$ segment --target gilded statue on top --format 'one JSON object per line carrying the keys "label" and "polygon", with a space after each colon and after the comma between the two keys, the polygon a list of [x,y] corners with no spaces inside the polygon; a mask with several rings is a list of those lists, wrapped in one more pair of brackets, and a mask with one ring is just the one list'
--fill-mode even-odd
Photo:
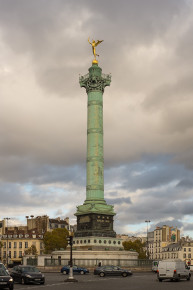
{"label": "gilded statue on top", "polygon": [[101,43],[102,42],[104,41],[102,39],[101,41],[99,40],[95,41],[94,39],[91,43],[88,37],[88,42],[91,44],[94,57],[93,64],[96,63],[94,64],[98,64],[98,61],[96,60],[96,56],[100,56],[97,54],[96,53],[96,49],[95,49],[97,45]]}

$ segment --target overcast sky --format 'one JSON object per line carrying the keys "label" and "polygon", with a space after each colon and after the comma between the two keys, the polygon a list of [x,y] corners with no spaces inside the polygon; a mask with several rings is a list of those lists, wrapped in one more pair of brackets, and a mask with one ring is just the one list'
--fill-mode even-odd
{"label": "overcast sky", "polygon": [[145,234],[146,228],[145,220],[151,220],[150,229],[154,229],[157,224],[167,224],[179,227],[183,235],[193,236],[193,56],[193,0],[101,0],[95,1],[53,0],[0,0],[0,218],[11,217],[14,224],[24,223],[26,215],[48,215],[53,218],[69,216],[72,224],[76,222],[74,215],[77,205],[82,205],[86,197],[86,139],[87,97],[85,89],[81,89],[79,83],[79,74],[83,75],[87,73],[93,58],[88,38],[105,41],[96,48],[103,73],[112,73],[111,86],[106,88],[104,94],[104,147],[105,169],[105,200],[116,207],[115,228],[117,233],[134,234]]}

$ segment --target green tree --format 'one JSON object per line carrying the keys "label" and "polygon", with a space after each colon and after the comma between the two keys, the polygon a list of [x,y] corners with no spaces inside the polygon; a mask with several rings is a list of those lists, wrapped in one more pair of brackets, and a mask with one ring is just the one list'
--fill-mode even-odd
{"label": "green tree", "polygon": [[37,249],[35,245],[33,245],[30,247],[26,250],[25,249],[25,254],[28,255],[37,255],[38,254]]}
{"label": "green tree", "polygon": [[138,239],[133,242],[131,241],[124,241],[123,244],[124,250],[130,251],[133,250],[137,252],[138,254],[139,252],[139,254],[138,258],[141,259],[145,259],[146,257],[146,252],[144,250],[144,243],[143,243]]}
{"label": "green tree", "polygon": [[69,235],[69,233],[67,229],[63,228],[59,228],[55,229],[51,232],[46,232],[44,236],[44,241],[43,239],[45,249],[45,253],[50,253],[55,250],[59,250],[62,248],[66,249],[68,243],[67,238]]}

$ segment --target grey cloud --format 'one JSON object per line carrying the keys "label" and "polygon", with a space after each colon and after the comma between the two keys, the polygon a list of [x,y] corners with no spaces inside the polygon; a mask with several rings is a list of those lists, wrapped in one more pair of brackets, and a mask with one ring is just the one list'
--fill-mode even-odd
{"label": "grey cloud", "polygon": [[2,64],[6,68],[10,66],[14,73],[1,76],[0,149],[0,193],[2,197],[1,210],[10,204],[13,191],[13,211],[21,210],[20,203],[24,208],[53,209],[56,215],[66,209],[71,218],[77,204],[83,203],[85,195],[86,171],[85,167],[86,155],[86,92],[78,87],[78,73],[86,74],[92,60],[91,48],[86,40],[88,36],[95,39],[104,39],[103,45],[98,48],[100,65],[105,73],[112,72],[112,86],[105,91],[104,104],[105,183],[107,189],[107,202],[114,204],[117,213],[116,224],[121,225],[142,223],[147,217],[155,223],[172,218],[176,220],[192,213],[191,186],[193,162],[192,139],[192,60],[191,56],[192,40],[192,26],[191,22],[192,8],[188,1],[172,0],[98,1],[65,1],[61,0],[51,1],[0,0],[0,18],[2,49]]}
{"label": "grey cloud", "polygon": [[143,158],[138,162],[135,162],[127,164],[123,164],[119,167],[112,167],[105,170],[105,180],[108,184],[114,181],[118,184],[117,188],[127,189],[131,190],[144,189],[159,187],[166,185],[173,182],[180,182],[180,180],[187,177],[191,180],[193,178],[193,174],[191,171],[187,170],[182,166],[176,166],[176,164],[172,162],[172,156],[154,156],[154,158],[151,156],[147,156]]}
{"label": "grey cloud", "polygon": [[177,185],[178,187],[187,188],[193,188],[193,180],[191,179],[185,178],[181,180]]}
{"label": "grey cloud", "polygon": [[56,183],[60,182],[77,184],[80,186],[84,186],[86,183],[86,170],[85,166],[78,165],[70,166],[71,167],[63,166],[54,166],[36,163],[32,158],[32,160],[24,158],[25,159],[19,158],[12,158],[9,160],[4,161],[6,162],[1,162],[0,169],[0,180],[4,182],[13,182],[20,183],[18,182],[26,183],[39,184]]}
{"label": "grey cloud", "polygon": [[173,217],[173,220],[178,220],[182,219],[185,215],[192,215],[192,202],[189,196],[183,193],[185,192],[178,193],[175,188],[170,190],[167,188],[163,193],[167,192],[167,194],[162,195],[162,192],[160,190],[159,194],[152,194],[152,191],[148,192],[146,191],[138,197],[136,201],[132,199],[132,204],[126,204],[128,205],[120,204],[115,204],[115,210],[118,214],[117,215],[118,221],[125,225],[143,223],[147,219],[151,220],[151,222],[155,224],[164,220],[170,220],[171,217]]}
{"label": "grey cloud", "polygon": [[183,230],[186,231],[193,231],[193,224],[187,224],[187,223],[183,226]]}
{"label": "grey cloud", "polygon": [[161,227],[165,225],[167,225],[171,227],[177,227],[179,229],[183,227],[183,223],[181,221],[173,219],[174,220],[167,220],[160,222],[157,223],[153,225],[151,225],[149,230],[152,231],[157,227]]}
{"label": "grey cloud", "polygon": [[113,204],[117,204],[116,205],[125,203],[126,204],[131,204],[132,202],[131,203],[131,198],[129,197],[124,198],[126,197],[121,197],[119,198],[113,198],[109,199],[111,198],[106,198],[107,203],[115,205]]}

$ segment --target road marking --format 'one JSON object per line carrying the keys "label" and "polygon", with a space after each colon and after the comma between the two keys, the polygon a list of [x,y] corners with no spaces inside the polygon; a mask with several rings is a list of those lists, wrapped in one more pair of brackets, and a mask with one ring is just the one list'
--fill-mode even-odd
{"label": "road marking", "polygon": [[[44,286],[44,288],[47,287],[55,286],[64,284],[64,282],[60,282],[60,283],[49,284],[43,285],[34,285],[33,288],[31,286],[18,288],[16,289],[23,289],[21,290],[30,289],[34,289],[38,287],[41,287],[41,290]],[[69,283],[71,283],[70,281]]]}

